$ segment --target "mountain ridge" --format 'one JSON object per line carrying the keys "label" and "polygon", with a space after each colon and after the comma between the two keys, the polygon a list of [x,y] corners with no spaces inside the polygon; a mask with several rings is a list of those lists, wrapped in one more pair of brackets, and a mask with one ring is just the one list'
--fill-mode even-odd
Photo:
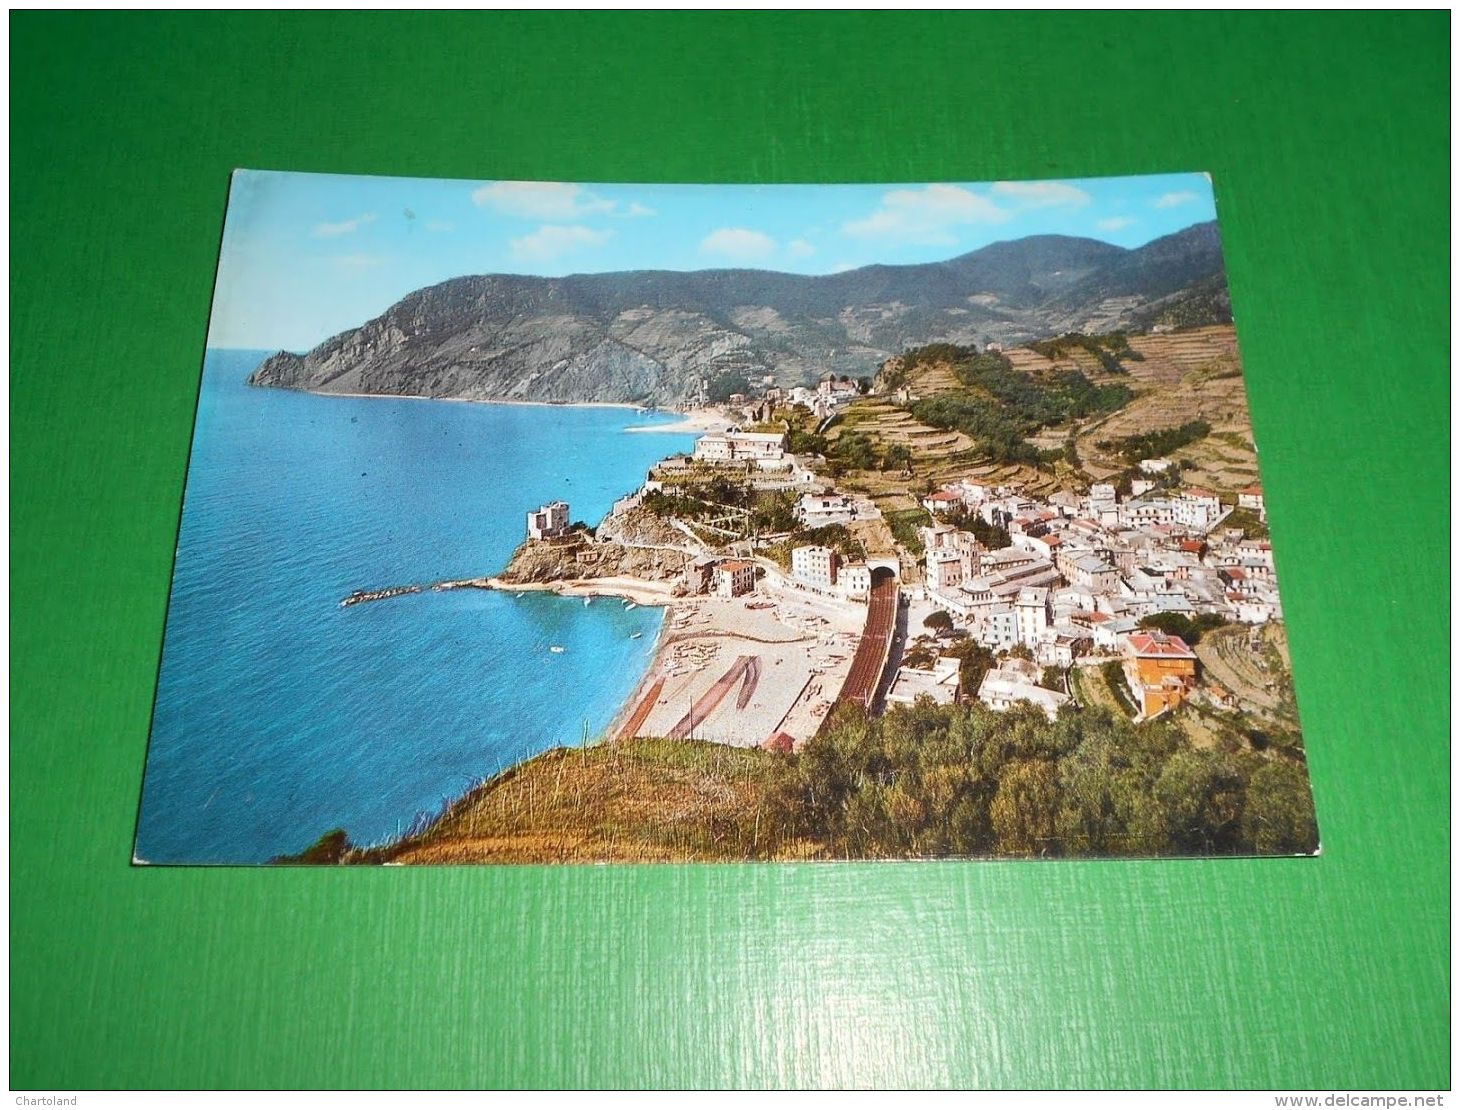
{"label": "mountain ridge", "polygon": [[1129,249],[1078,236],[1040,235],[995,243],[944,261],[906,265],[877,264],[825,276],[730,268],[693,271],[639,270],[549,278],[510,274],[462,275],[412,292],[370,321],[331,337],[303,355],[282,351],[265,360],[250,378],[251,384],[328,393],[358,393],[486,400],[607,401],[671,404],[697,396],[706,378],[720,386],[770,376],[789,387],[825,372],[871,374],[888,357],[925,342],[1018,343],[1070,331],[1148,326],[1180,308],[1182,324],[1228,322],[1231,316],[1220,244],[1213,220]]}

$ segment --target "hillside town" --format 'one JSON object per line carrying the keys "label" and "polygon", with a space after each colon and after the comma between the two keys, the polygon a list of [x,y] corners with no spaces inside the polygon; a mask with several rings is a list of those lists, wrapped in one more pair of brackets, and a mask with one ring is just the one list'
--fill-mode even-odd
{"label": "hillside town", "polygon": [[[776,409],[803,409],[824,426],[861,393],[857,384],[827,376],[817,388],[734,397],[727,412],[745,419],[699,436],[691,455],[664,460],[641,489],[617,504],[609,519],[639,509],[650,495],[702,489],[714,476],[729,476],[749,489],[794,495],[794,530],[747,535],[734,507],[713,507],[693,522],[672,518],[679,561],[669,587],[676,598],[720,602],[693,617],[728,650],[750,613],[758,626],[792,608],[800,622],[822,620],[822,636],[842,647],[810,666],[804,659],[776,658],[773,673],[820,697],[808,713],[779,704],[768,736],[734,717],[710,653],[650,678],[685,681],[683,693],[655,686],[661,705],[690,705],[678,730],[730,742],[793,746],[805,741],[838,701],[857,701],[874,711],[926,697],[943,705],[972,697],[996,712],[1029,702],[1053,720],[1064,706],[1085,703],[1073,673],[1086,668],[1119,677],[1115,700],[1135,722],[1156,718],[1194,699],[1218,708],[1236,705],[1234,693],[1210,677],[1182,629],[1242,625],[1254,630],[1282,618],[1271,545],[1265,537],[1266,510],[1260,486],[1225,495],[1181,484],[1181,467],[1168,458],[1143,459],[1124,490],[1107,481],[1037,497],[1016,486],[971,477],[943,482],[919,497],[926,523],[917,529],[917,545],[898,543],[880,552],[849,553],[830,541],[796,542],[883,520],[875,501],[829,482],[819,459],[789,452],[787,431],[771,420]],[[528,536],[548,540],[568,534],[568,506],[558,502],[528,513]],[[959,679],[969,643],[984,649],[993,660],[973,689]],[[765,652],[747,638],[728,673],[752,686],[744,661]],[[874,619],[874,583],[886,584],[892,614]],[[859,642],[849,632],[848,605],[866,614]],[[669,716],[646,707],[633,718],[636,727]]]}

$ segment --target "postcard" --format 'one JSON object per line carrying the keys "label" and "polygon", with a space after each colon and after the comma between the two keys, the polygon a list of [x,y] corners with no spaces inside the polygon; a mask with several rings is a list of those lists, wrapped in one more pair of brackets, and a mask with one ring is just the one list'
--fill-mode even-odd
{"label": "postcard", "polygon": [[397,864],[1304,855],[1318,852],[1317,825],[1211,182],[1203,173],[1075,180],[867,185],[642,185],[392,179],[240,170],[231,179],[134,852],[137,864]]}

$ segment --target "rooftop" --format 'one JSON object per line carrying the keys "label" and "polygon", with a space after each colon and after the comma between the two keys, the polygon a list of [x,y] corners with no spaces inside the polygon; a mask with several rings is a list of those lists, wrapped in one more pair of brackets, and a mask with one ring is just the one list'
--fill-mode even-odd
{"label": "rooftop", "polygon": [[1155,631],[1132,633],[1127,639],[1135,655],[1142,656],[1164,658],[1183,658],[1196,659],[1195,654],[1180,637]]}

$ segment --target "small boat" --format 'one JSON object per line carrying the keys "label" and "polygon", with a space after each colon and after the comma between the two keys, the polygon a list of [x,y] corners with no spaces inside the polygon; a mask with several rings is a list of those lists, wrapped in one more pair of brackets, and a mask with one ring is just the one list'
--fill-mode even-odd
{"label": "small boat", "polygon": [[637,604],[631,601],[626,603],[624,607],[626,611],[634,609],[637,607]]}
{"label": "small boat", "polygon": [[524,592],[519,592],[515,595],[518,600],[526,596]]}
{"label": "small boat", "polygon": [[565,647],[557,645],[552,645],[549,650],[553,653],[561,654],[567,651]]}
{"label": "small boat", "polygon": [[585,607],[591,604],[593,598],[589,597],[584,597],[584,603]]}
{"label": "small boat", "polygon": [[636,631],[630,634],[630,638],[637,639],[642,637],[643,633],[640,631]]}

